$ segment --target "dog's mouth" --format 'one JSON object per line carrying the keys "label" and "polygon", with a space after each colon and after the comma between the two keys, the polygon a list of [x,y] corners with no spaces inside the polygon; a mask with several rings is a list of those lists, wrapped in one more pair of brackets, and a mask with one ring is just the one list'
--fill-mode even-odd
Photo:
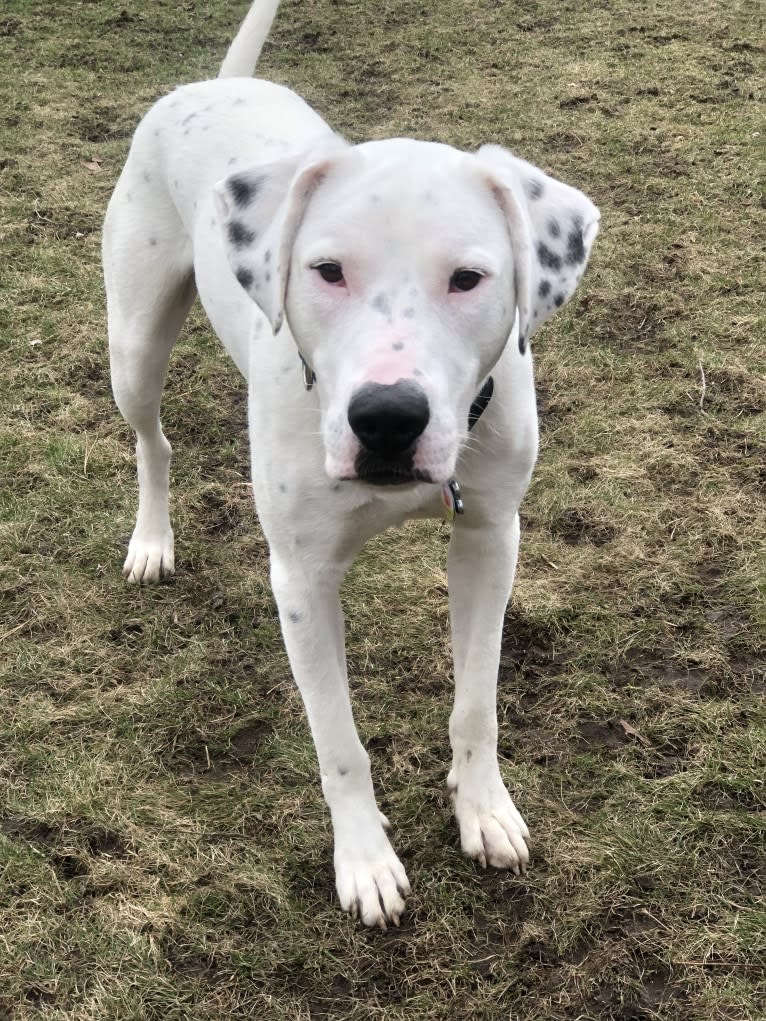
{"label": "dog's mouth", "polygon": [[433,480],[429,473],[413,467],[413,454],[411,450],[401,457],[393,459],[384,458],[363,449],[357,456],[355,466],[356,473],[355,480],[377,486],[399,486],[422,482],[431,483]]}

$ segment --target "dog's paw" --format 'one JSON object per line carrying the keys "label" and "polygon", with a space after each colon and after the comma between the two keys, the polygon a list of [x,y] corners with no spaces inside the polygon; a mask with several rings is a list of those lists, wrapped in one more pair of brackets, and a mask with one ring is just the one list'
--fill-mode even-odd
{"label": "dog's paw", "polygon": [[386,929],[389,922],[398,927],[405,905],[404,899],[411,891],[405,870],[395,853],[381,825],[365,830],[362,826],[340,838],[336,832],[335,854],[336,885],[341,907],[368,926]]}
{"label": "dog's paw", "polygon": [[530,838],[529,830],[507,791],[496,767],[482,771],[467,767],[460,771],[453,768],[448,776],[448,786],[460,831],[462,851],[468,856],[476,860],[485,868],[488,864],[497,868],[509,869],[518,874],[525,872],[529,861],[528,842]]}
{"label": "dog's paw", "polygon": [[129,584],[154,584],[174,574],[174,539],[172,530],[169,529],[157,536],[140,535],[137,529],[130,541],[127,557],[123,566],[123,574]]}

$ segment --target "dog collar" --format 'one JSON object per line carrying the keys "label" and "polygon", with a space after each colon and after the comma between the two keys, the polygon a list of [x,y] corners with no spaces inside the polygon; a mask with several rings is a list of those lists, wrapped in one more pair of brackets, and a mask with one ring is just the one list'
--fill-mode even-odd
{"label": "dog collar", "polygon": [[311,391],[316,381],[316,375],[300,352],[298,352],[300,360],[302,364],[303,380],[304,386],[307,391]]}
{"label": "dog collar", "polygon": [[468,431],[472,430],[487,407],[492,396],[494,388],[494,382],[492,376],[488,376],[482,388],[470,407],[468,415]]}

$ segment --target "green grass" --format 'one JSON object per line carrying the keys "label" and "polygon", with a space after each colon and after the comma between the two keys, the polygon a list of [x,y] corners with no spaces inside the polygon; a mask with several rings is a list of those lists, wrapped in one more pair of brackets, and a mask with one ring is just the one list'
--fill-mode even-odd
{"label": "green grass", "polygon": [[267,551],[249,501],[244,393],[197,309],[173,359],[163,419],[175,449],[173,509],[179,571],[174,583],[143,591],[124,586],[119,571],[136,506],[132,441],[109,396],[99,226],[136,122],[154,98],[177,83],[214,75],[246,3],[65,4],[7,0],[0,18],[0,355],[0,1020],[192,1019],[435,1019],[760,1021],[766,1005],[765,808],[766,510],[766,364],[762,289],[763,19],[755,3],[532,3],[286,0],[262,59],[261,73],[295,88],[352,139],[410,134],[468,147],[497,140],[595,197],[604,224],[578,298],[537,337],[536,356],[543,440],[540,462],[524,508],[522,558],[506,628],[499,694],[500,744],[506,778],[534,833],[534,869],[524,878],[480,870],[462,857],[444,789],[451,687],[443,525],[423,523],[375,539],[345,584],[350,672],[359,729],[371,755],[378,794],[414,888],[401,931],[363,932],[334,903],[331,836],[307,726],[283,650],[268,581]]}

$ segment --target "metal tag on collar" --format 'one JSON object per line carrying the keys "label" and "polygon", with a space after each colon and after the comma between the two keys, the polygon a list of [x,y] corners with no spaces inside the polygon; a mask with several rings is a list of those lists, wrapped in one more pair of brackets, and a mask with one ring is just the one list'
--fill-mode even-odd
{"label": "metal tag on collar", "polygon": [[453,522],[456,515],[463,515],[465,510],[461,495],[459,484],[454,478],[445,483],[442,487],[441,493],[445,517],[447,521]]}

